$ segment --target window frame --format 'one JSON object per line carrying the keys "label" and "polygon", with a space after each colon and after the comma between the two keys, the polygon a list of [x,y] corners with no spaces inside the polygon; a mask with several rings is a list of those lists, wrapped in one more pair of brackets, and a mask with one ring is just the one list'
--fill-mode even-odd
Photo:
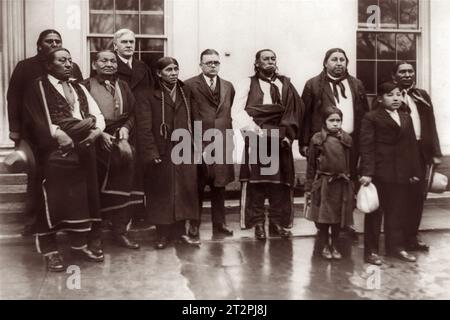
{"label": "window frame", "polygon": [[[358,43],[357,44],[358,34],[363,33],[386,34],[415,34],[416,48],[416,85],[429,91],[430,73],[429,64],[424,62],[429,62],[430,53],[429,38],[429,28],[430,21],[429,17],[430,9],[430,3],[426,0],[418,0],[418,27],[415,29],[397,28],[399,29],[385,28],[381,28],[381,25],[377,25],[373,28],[361,28],[359,25],[359,0],[357,0],[356,3],[357,17],[356,40],[356,50]],[[356,53],[356,62],[363,61],[394,61],[389,59],[359,59]],[[372,94],[367,94],[370,98],[374,98],[376,94],[370,93]],[[378,80],[378,74],[374,80]],[[374,72],[378,72],[377,67]],[[357,69],[357,64],[356,65],[356,71]]]}

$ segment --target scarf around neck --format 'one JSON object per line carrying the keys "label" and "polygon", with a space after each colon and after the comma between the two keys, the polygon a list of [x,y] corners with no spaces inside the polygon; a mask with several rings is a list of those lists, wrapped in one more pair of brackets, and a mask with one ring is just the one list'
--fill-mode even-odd
{"label": "scarf around neck", "polygon": [[270,93],[273,104],[280,104],[281,106],[281,96],[278,88],[275,83],[276,79],[277,81],[278,76],[275,74],[270,78],[269,78],[262,76],[259,73],[256,75],[258,79],[259,79],[270,84]]}
{"label": "scarf around neck", "polygon": [[337,88],[339,86],[341,93],[342,97],[346,99],[347,99],[345,87],[342,81],[346,80],[348,77],[348,72],[347,72],[342,76],[338,78],[332,77],[327,71],[326,73],[326,81],[327,81],[332,84],[333,92],[334,97],[335,97],[337,102],[339,103],[339,94]]}

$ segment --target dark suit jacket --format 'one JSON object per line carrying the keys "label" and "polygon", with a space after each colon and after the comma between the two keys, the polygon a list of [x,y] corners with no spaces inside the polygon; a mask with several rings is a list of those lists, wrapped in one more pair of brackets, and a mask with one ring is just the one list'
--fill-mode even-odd
{"label": "dark suit jacket", "polygon": [[143,62],[134,58],[133,57],[132,67],[134,68],[131,69],[117,56],[118,69],[117,74],[120,79],[127,82],[133,93],[136,95],[138,91],[145,90],[149,90],[154,87],[154,82],[152,74],[150,68]]}
{"label": "dark suit jacket", "polygon": [[[305,105],[305,113],[302,131],[302,138],[299,142],[300,146],[308,146],[311,139],[314,134],[322,130],[322,124],[321,113],[324,107],[335,106],[335,99],[329,84],[324,79],[325,75],[323,71],[322,73],[306,82],[302,95],[302,99]],[[364,115],[369,109],[368,103],[363,83],[359,80],[349,75],[348,80],[353,100],[354,122],[354,130],[351,135],[354,141],[357,141],[359,133],[361,121]]]}
{"label": "dark suit jacket", "polygon": [[[36,56],[20,61],[15,68],[11,77],[7,93],[8,113],[10,136],[14,139],[19,139],[26,137],[27,133],[23,132],[23,112],[24,94],[32,85],[36,79],[47,74],[43,57],[36,55]],[[82,81],[83,79],[80,69],[76,63],[73,63],[73,77],[78,81]]]}
{"label": "dark suit jacket", "polygon": [[401,127],[394,121],[385,109],[379,108],[366,114],[363,119],[361,124],[360,141],[360,151],[361,159],[360,170],[361,175],[370,176],[380,182],[407,184],[411,177],[415,176],[423,179],[420,167],[418,145],[416,140],[411,118],[406,112],[399,111]]}
{"label": "dark suit jacket", "polygon": [[430,97],[426,91],[421,89],[413,89],[416,94],[413,94],[412,97],[416,104],[420,118],[421,124],[421,139],[420,143],[422,155],[428,164],[432,163],[432,157],[440,157],[442,156],[439,139],[437,132],[432,102]]}
{"label": "dark suit jacket", "polygon": [[[191,102],[194,121],[202,121],[202,133],[211,128],[218,129],[224,137],[222,146],[224,164],[216,164],[208,165],[208,177],[214,179],[215,186],[224,186],[234,180],[234,168],[233,164],[225,164],[227,153],[229,159],[232,159],[233,150],[226,150],[226,129],[232,129],[231,111],[231,107],[233,103],[235,92],[233,85],[229,82],[218,77],[216,82],[220,87],[220,98],[217,103],[214,98],[211,91],[202,74],[186,80],[185,83],[191,90]],[[232,135],[230,137],[229,145],[233,146]],[[207,146],[211,142],[203,142],[203,148]]]}

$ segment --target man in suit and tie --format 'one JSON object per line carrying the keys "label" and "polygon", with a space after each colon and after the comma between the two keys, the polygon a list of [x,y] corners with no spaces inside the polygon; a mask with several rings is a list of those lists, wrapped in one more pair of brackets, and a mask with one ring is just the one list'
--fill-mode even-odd
{"label": "man in suit and tie", "polygon": [[[394,67],[392,71],[392,75],[394,82],[398,85],[402,92],[404,103],[403,105],[410,115],[412,119],[415,134],[418,145],[421,173],[424,177],[428,166],[432,164],[436,165],[441,162],[439,158],[442,156],[439,140],[436,127],[432,103],[429,94],[424,90],[415,87],[415,70],[411,63],[404,61],[399,61]],[[425,198],[425,180],[411,186],[414,190],[414,196],[410,198],[409,220],[407,236],[408,244],[408,249],[412,251],[426,251],[430,248],[418,238],[418,231],[422,215]]]}
{"label": "man in suit and tie", "polygon": [[[200,213],[201,211],[205,187],[209,184],[211,192],[211,213],[214,233],[219,233],[226,236],[231,236],[234,232],[228,228],[226,224],[224,203],[225,199],[225,186],[234,180],[234,167],[232,163],[227,163],[226,159],[232,159],[232,150],[226,149],[227,141],[231,146],[233,137],[226,134],[226,131],[232,129],[231,115],[231,107],[234,99],[235,91],[232,84],[218,76],[220,68],[220,60],[219,53],[213,49],[205,49],[200,56],[200,66],[202,73],[186,81],[185,84],[190,87],[192,92],[191,99],[193,117],[194,121],[201,121],[202,125],[202,135],[206,130],[214,129],[223,136],[223,142],[217,147],[222,148],[223,158],[219,163],[209,163],[204,155],[199,172],[199,191]],[[191,236],[198,237],[199,235],[198,229],[201,218],[197,221],[191,221],[189,232]],[[203,142],[203,150],[210,144],[214,142]]]}
{"label": "man in suit and tie", "polygon": [[136,96],[137,91],[144,89],[144,90],[153,87],[154,81],[150,68],[143,62],[134,58],[134,56],[136,41],[134,32],[128,29],[119,29],[114,35],[113,43],[115,51],[117,55],[118,69],[117,74],[120,79],[126,81],[133,92]]}

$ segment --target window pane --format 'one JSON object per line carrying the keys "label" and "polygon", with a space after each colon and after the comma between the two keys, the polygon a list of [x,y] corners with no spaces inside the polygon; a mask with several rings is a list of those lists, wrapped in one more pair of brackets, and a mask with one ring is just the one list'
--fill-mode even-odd
{"label": "window pane", "polygon": [[90,14],[90,32],[93,33],[103,33],[112,34],[114,31],[114,22],[113,15],[107,14]]}
{"label": "window pane", "polygon": [[381,28],[391,28],[395,29],[398,28],[398,18],[397,20],[398,12],[398,1],[396,0],[384,0],[380,1],[381,23]]}
{"label": "window pane", "polygon": [[116,0],[116,9],[119,10],[132,10],[137,11],[139,10],[138,5],[139,7],[139,1],[137,0]]}
{"label": "window pane", "polygon": [[141,0],[141,10],[146,11],[163,11],[164,9],[164,0]]}
{"label": "window pane", "polygon": [[360,59],[375,59],[375,53],[376,49],[375,44],[376,38],[375,34],[366,32],[360,32],[357,36],[357,58]]}
{"label": "window pane", "polygon": [[400,24],[399,28],[408,29],[417,29],[418,27],[418,1],[416,0],[400,0]]}
{"label": "window pane", "polygon": [[384,82],[392,80],[391,71],[395,64],[395,61],[390,61],[388,62],[377,62],[377,84],[380,84]]}
{"label": "window pane", "polygon": [[393,33],[387,33],[385,34],[377,34],[377,59],[390,60],[395,60],[396,56],[395,55],[395,34]]}
{"label": "window pane", "polygon": [[413,34],[397,34],[397,59],[400,60],[415,60],[416,58],[416,44],[415,35]]}
{"label": "window pane", "polygon": [[141,39],[137,41],[141,42],[140,43],[140,50],[143,51],[162,52],[164,52],[164,40],[160,39]]}
{"label": "window pane", "polygon": [[139,32],[138,26],[139,22],[139,18],[138,14],[116,14],[116,27],[115,31],[120,29],[125,28],[132,30],[133,32],[138,34]]}
{"label": "window pane", "polygon": [[358,61],[357,64],[357,78],[361,80],[363,83],[367,93],[370,94],[375,94],[375,75],[376,77],[375,70],[375,62],[373,61],[367,62],[369,61]]}
{"label": "window pane", "polygon": [[[359,0],[358,3],[358,26],[362,28],[368,28],[367,24],[369,17],[370,17],[374,14],[372,10],[368,13],[367,12],[369,6],[374,5],[378,5],[378,0]],[[376,21],[371,21],[372,23],[376,23]]]}
{"label": "window pane", "polygon": [[141,34],[154,35],[163,35],[164,33],[164,16],[162,15],[141,15]]}
{"label": "window pane", "polygon": [[99,10],[113,10],[113,0],[91,0],[89,1],[90,7],[90,9]]}
{"label": "window pane", "polygon": [[90,44],[89,50],[92,52],[95,52],[103,50],[108,49],[112,50],[113,48],[112,41],[114,40],[111,38],[91,38],[89,42]]}

